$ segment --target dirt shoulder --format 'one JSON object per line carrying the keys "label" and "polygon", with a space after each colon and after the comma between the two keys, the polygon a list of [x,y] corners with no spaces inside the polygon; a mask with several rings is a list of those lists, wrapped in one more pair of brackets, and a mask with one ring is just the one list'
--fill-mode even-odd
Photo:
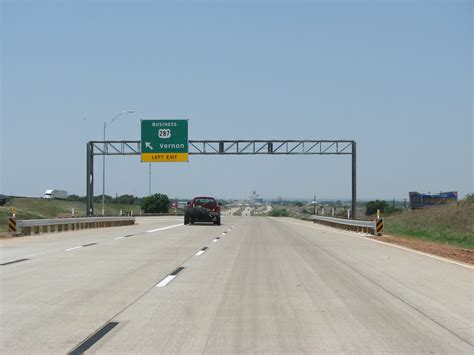
{"label": "dirt shoulder", "polygon": [[465,249],[459,247],[441,244],[423,240],[404,237],[398,236],[386,235],[382,237],[372,237],[375,239],[385,242],[395,244],[416,250],[446,258],[474,265],[474,250]]}

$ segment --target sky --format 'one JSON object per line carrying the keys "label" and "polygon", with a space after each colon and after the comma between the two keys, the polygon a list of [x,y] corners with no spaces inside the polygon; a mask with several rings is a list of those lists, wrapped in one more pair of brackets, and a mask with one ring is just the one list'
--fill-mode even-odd
{"label": "sky", "polygon": [[[412,191],[434,192],[458,190],[461,196],[473,192],[473,6],[471,1],[153,1],[5,1],[1,3],[1,58],[0,193],[24,196],[41,196],[46,189],[62,189],[75,194],[86,195],[86,141],[102,139],[103,124],[124,110],[135,109],[135,114],[124,114],[106,129],[107,139],[140,140],[140,119],[189,119],[189,139],[347,139],[357,141],[358,195],[360,199],[404,199]],[[152,191],[183,198],[202,195],[230,198],[248,197],[253,190],[264,198],[324,198],[349,199],[351,191],[351,156],[191,156],[188,163],[156,163],[152,165]],[[140,156],[106,158],[106,194],[148,195],[148,164],[140,162]],[[97,157],[95,167],[95,195],[102,194],[102,160]]]}

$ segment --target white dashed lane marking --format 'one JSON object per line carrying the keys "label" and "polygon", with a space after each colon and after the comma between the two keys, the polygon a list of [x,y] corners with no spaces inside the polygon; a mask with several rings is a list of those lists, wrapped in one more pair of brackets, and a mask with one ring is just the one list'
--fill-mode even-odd
{"label": "white dashed lane marking", "polygon": [[183,224],[176,224],[178,225],[174,225],[160,228],[146,231],[147,233],[151,233],[160,231],[174,228],[179,227],[185,225]]}
{"label": "white dashed lane marking", "polygon": [[184,271],[184,267],[182,266],[180,267],[179,267],[174,271],[168,275],[155,286],[157,287],[164,287],[168,285],[183,269]]}
{"label": "white dashed lane marking", "polygon": [[198,251],[198,252],[194,255],[199,256],[205,253],[205,251],[209,248],[207,247],[203,247],[202,249]]}
{"label": "white dashed lane marking", "polygon": [[164,287],[170,283],[176,276],[177,275],[168,275],[161,281],[155,286],[158,287]]}
{"label": "white dashed lane marking", "polygon": [[80,246],[73,247],[71,248],[65,249],[65,251],[69,251],[77,249],[84,247],[82,245]]}
{"label": "white dashed lane marking", "polygon": [[70,251],[81,248],[90,246],[97,245],[97,243],[93,242],[92,243],[88,243],[83,245],[70,248],[63,250],[66,251]]}

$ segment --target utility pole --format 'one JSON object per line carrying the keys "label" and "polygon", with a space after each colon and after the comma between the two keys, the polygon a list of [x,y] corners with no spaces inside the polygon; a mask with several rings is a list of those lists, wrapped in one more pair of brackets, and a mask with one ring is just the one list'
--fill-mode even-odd
{"label": "utility pole", "polygon": [[[106,182],[105,173],[105,154],[102,158],[103,168],[103,176],[102,174],[103,179],[102,184],[102,216],[106,215],[105,214],[105,180]],[[103,138],[104,144],[103,149],[105,153],[106,150],[106,142],[105,144],[107,122],[104,122],[103,127]]]}
{"label": "utility pole", "polygon": [[313,205],[314,209],[314,213],[312,214],[316,215],[316,196],[314,196]]}
{"label": "utility pole", "polygon": [[151,163],[149,163],[149,193],[148,193],[150,197],[151,195]]}

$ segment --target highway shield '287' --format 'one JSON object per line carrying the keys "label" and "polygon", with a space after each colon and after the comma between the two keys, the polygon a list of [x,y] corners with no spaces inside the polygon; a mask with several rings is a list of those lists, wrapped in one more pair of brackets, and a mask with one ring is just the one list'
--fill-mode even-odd
{"label": "highway shield '287'", "polygon": [[141,120],[141,162],[188,162],[188,120]]}

